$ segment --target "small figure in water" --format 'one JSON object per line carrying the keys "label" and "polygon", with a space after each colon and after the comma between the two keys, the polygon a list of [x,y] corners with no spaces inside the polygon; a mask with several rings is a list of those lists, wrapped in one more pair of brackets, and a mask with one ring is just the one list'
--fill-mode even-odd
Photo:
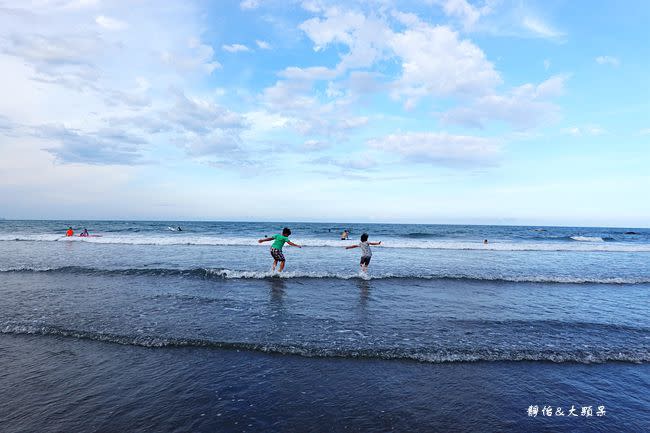
{"label": "small figure in water", "polygon": [[181,227],[179,225],[177,228],[177,231],[182,231]]}
{"label": "small figure in water", "polygon": [[488,240],[486,239],[484,239],[483,244],[488,244]]}
{"label": "small figure in water", "polygon": [[301,246],[297,244],[293,243],[288,239],[291,234],[291,230],[289,228],[285,227],[282,232],[282,235],[278,234],[258,240],[258,243],[262,243],[264,242],[273,240],[275,242],[271,245],[270,252],[274,260],[272,270],[275,271],[277,263],[280,262],[279,272],[282,272],[285,266],[285,258],[282,252],[282,249],[285,243],[295,247],[301,248]]}
{"label": "small figure in water", "polygon": [[361,243],[345,247],[346,249],[361,248],[362,255],[361,256],[360,263],[361,271],[365,273],[368,267],[372,256],[372,252],[370,248],[371,244],[373,246],[381,245],[381,241],[377,242],[368,242],[368,233],[363,233],[360,238]]}
{"label": "small figure in water", "polygon": [[84,228],[84,230],[80,235],[80,237],[88,237],[89,235],[87,228]]}
{"label": "small figure in water", "polygon": [[73,231],[72,227],[68,227],[70,228],[66,231],[66,237],[72,237],[74,235],[74,231]]}
{"label": "small figure in water", "polygon": [[344,230],[341,234],[341,240],[348,240],[349,236],[349,234],[348,230]]}

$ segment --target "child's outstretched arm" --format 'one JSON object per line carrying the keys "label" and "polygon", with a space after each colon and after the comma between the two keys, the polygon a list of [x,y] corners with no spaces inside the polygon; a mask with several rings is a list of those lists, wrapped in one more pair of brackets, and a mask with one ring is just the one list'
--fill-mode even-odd
{"label": "child's outstretched arm", "polygon": [[377,241],[379,242],[368,242],[369,245],[378,246],[376,245],[381,245],[381,241]]}
{"label": "child's outstretched arm", "polygon": [[346,246],[345,249],[351,249],[356,248],[359,246],[355,244],[356,245]]}
{"label": "child's outstretched arm", "polygon": [[260,239],[259,238],[258,243],[260,243],[273,240],[275,239],[271,237],[267,237],[269,238]]}
{"label": "child's outstretched arm", "polygon": [[301,246],[290,241],[287,241],[287,245],[288,243],[290,246],[299,247],[297,248],[302,248]]}

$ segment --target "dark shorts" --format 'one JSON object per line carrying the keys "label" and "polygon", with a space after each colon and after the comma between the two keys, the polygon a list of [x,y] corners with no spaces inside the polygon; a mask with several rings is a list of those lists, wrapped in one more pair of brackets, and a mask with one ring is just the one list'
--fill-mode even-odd
{"label": "dark shorts", "polygon": [[370,262],[371,258],[371,256],[362,256],[360,260],[360,265],[363,265],[368,266]]}
{"label": "dark shorts", "polygon": [[276,260],[282,262],[286,261],[285,260],[285,258],[281,250],[273,248],[271,248],[270,251],[271,254],[275,261]]}

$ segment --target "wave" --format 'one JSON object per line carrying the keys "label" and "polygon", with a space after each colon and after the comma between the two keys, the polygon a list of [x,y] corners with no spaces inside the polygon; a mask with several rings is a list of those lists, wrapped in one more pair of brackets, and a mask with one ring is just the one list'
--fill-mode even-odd
{"label": "wave", "polygon": [[432,233],[419,232],[415,232],[413,233],[409,233],[405,236],[409,238],[417,239],[438,238],[442,237],[441,235],[431,234]]}
{"label": "wave", "polygon": [[629,284],[650,284],[650,277],[629,278],[613,277],[579,277],[557,276],[524,276],[490,275],[480,276],[461,274],[394,274],[390,273],[378,274],[369,274],[355,273],[347,274],[328,272],[312,272],[290,271],[279,273],[268,271],[233,270],[221,268],[199,268],[185,269],[163,268],[126,268],[108,269],[92,268],[76,266],[53,267],[36,268],[26,267],[0,268],[0,273],[54,273],[92,275],[119,276],[189,277],[220,280],[255,279],[259,280],[280,279],[290,279],[377,280],[393,279],[398,280],[448,280],[486,282],[542,283],[567,284],[613,284],[618,285]]}
{"label": "wave", "polygon": [[[555,252],[564,251],[587,252],[650,252],[650,243],[642,243],[604,242],[607,238],[576,236],[564,238],[570,242],[560,243],[547,240],[513,242],[507,241],[492,240],[487,244],[483,244],[482,240],[478,241],[465,240],[465,241],[405,237],[399,238],[377,239],[383,241],[380,248],[397,249],[461,250],[482,251],[546,251]],[[109,244],[167,246],[243,246],[259,248],[265,248],[269,245],[260,246],[255,237],[228,237],[209,235],[191,235],[178,232],[176,234],[147,236],[134,234],[122,235],[104,234],[100,237],[83,238],[79,237],[68,238],[57,234],[16,234],[12,235],[6,234],[0,235],[0,241],[49,242],[79,242],[97,244]],[[356,241],[342,241],[338,239],[309,238],[295,239],[305,247],[341,248]]]}
{"label": "wave", "polygon": [[317,358],[373,359],[414,361],[437,364],[441,363],[518,361],[536,361],[562,363],[581,363],[585,364],[613,362],[644,363],[650,362],[650,351],[642,349],[631,350],[585,349],[554,350],[485,348],[468,349],[446,348],[383,348],[361,349],[323,348],[299,344],[256,343],[148,335],[123,335],[112,333],[70,329],[57,326],[13,323],[1,325],[0,333],[12,335],[33,335],[71,338],[150,348],[206,348],[250,351],[284,355],[292,355]]}
{"label": "wave", "polygon": [[570,239],[581,242],[603,242],[606,240],[601,237],[589,236],[570,236]]}

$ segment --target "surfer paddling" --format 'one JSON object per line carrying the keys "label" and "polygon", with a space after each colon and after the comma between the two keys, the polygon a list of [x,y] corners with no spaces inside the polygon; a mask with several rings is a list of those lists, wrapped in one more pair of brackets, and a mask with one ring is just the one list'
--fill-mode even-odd
{"label": "surfer paddling", "polygon": [[300,245],[294,243],[289,240],[289,236],[291,235],[291,230],[285,227],[282,232],[282,234],[278,234],[258,240],[258,243],[261,243],[269,241],[274,241],[270,249],[270,253],[274,260],[272,270],[275,271],[277,263],[280,262],[279,272],[283,271],[285,264],[285,258],[282,252],[282,249],[285,243],[295,247],[302,248]]}

